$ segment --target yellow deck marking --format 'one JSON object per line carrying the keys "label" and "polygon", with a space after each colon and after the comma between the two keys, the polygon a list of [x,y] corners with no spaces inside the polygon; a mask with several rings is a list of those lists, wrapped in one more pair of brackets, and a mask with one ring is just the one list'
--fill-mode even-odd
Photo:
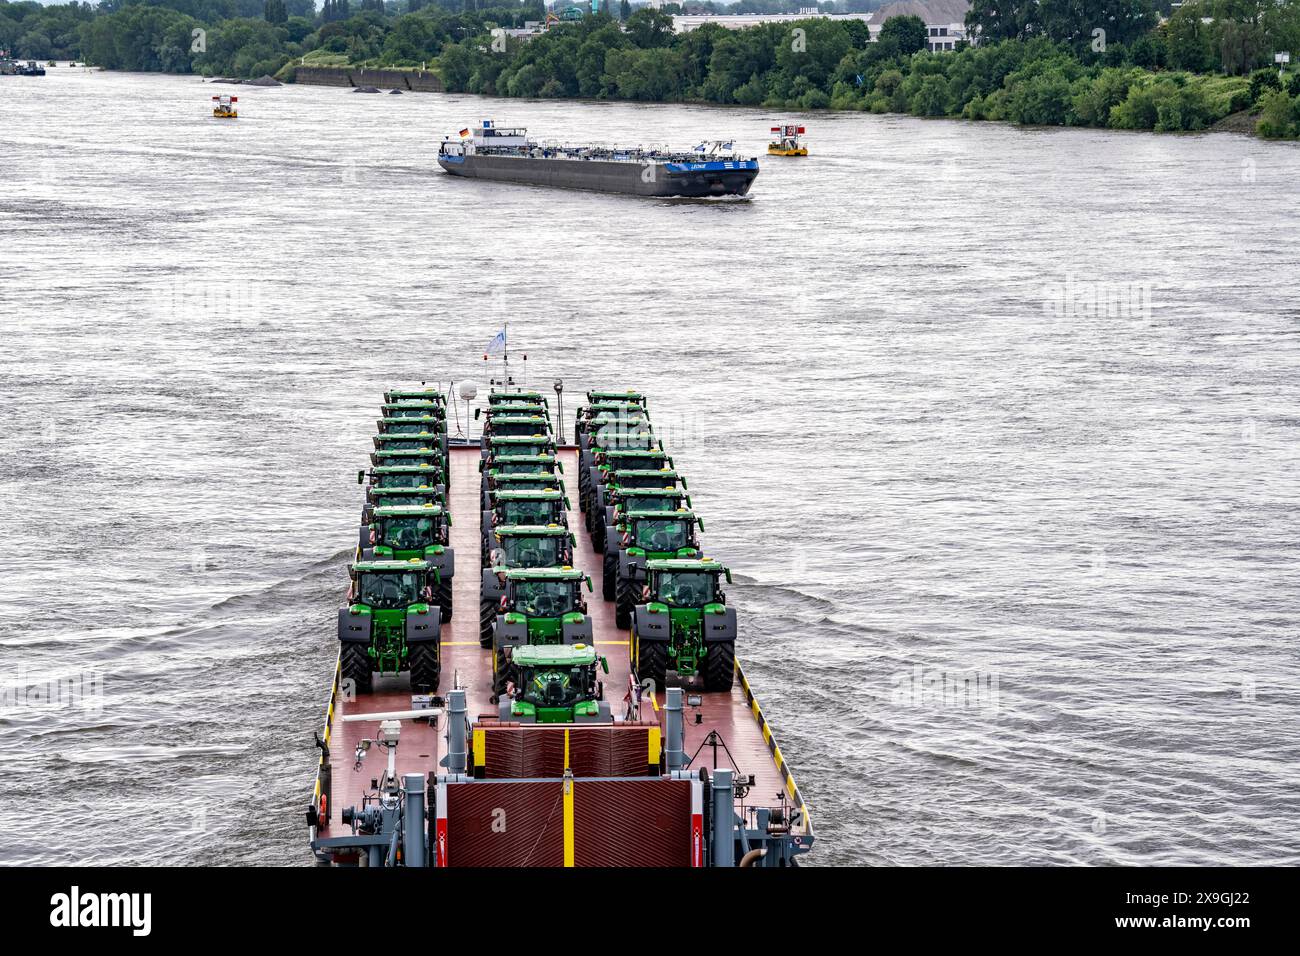
{"label": "yellow deck marking", "polygon": [[654,726],[649,728],[648,739],[648,764],[654,766],[658,765],[660,759],[661,737],[661,731],[659,726]]}
{"label": "yellow deck marking", "polygon": [[574,782],[570,777],[564,781],[564,867],[571,868],[575,866],[574,857]]}
{"label": "yellow deck marking", "polygon": [[630,642],[626,641],[610,640],[612,641],[596,641],[595,644],[602,646],[628,646]]}
{"label": "yellow deck marking", "polygon": [[485,766],[485,731],[480,728],[475,728],[473,732],[473,737],[474,759],[475,766]]}
{"label": "yellow deck marking", "polygon": [[481,646],[478,641],[443,641],[439,644],[444,647],[453,646]]}

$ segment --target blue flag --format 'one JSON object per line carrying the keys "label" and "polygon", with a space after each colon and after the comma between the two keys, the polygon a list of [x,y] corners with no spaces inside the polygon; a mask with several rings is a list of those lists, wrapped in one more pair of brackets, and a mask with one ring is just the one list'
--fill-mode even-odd
{"label": "blue flag", "polygon": [[485,354],[494,354],[504,351],[506,346],[506,334],[504,329],[496,334],[485,350]]}

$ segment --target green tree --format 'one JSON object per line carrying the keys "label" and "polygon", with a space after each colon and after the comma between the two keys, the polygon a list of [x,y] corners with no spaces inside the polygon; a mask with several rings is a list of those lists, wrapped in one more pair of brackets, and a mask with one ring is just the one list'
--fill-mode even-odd
{"label": "green tree", "polygon": [[878,38],[878,42],[892,43],[901,55],[906,56],[926,49],[928,45],[928,32],[925,22],[919,16],[911,15],[891,16],[883,23]]}
{"label": "green tree", "polygon": [[264,18],[268,23],[277,24],[283,24],[287,22],[288,18],[287,8],[283,0],[266,0],[264,7]]}

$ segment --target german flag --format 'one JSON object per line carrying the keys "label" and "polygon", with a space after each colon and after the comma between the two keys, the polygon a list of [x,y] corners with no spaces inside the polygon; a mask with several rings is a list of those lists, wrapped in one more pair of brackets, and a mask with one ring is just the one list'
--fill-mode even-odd
{"label": "german flag", "polygon": [[469,136],[471,132],[469,128],[465,128],[459,131],[459,135],[463,138]]}

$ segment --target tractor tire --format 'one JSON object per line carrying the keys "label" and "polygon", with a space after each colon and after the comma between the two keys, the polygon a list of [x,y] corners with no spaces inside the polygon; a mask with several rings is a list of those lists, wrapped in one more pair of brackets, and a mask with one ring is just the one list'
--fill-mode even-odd
{"label": "tractor tire", "polygon": [[615,619],[616,627],[622,630],[630,629],[635,602],[634,590],[636,583],[629,580],[618,580],[616,585],[615,608]]}
{"label": "tractor tire", "polygon": [[352,680],[355,693],[370,693],[372,686],[372,664],[368,651],[368,646],[363,643],[348,642],[341,644],[340,657],[341,680]]}
{"label": "tractor tire", "polygon": [[480,601],[480,646],[484,648],[491,648],[493,644],[493,625],[495,621],[497,609],[497,602],[489,601]]}
{"label": "tractor tire", "polygon": [[435,590],[435,601],[440,609],[440,619],[442,623],[450,622],[453,614],[453,590],[452,581],[441,581]]}
{"label": "tractor tire", "polygon": [[606,547],[607,540],[606,530],[606,526],[603,521],[599,521],[592,533],[593,545],[596,551],[604,553]]}
{"label": "tractor tire", "polygon": [[506,658],[505,651],[499,648],[494,651],[493,694],[498,697],[504,697],[508,682],[512,679],[513,671],[513,666]]}
{"label": "tractor tire", "polygon": [[639,682],[652,681],[655,693],[659,696],[663,694],[665,684],[668,658],[668,643],[659,641],[638,641],[636,646],[638,650],[637,675]]}
{"label": "tractor tire", "polygon": [[606,552],[604,556],[602,588],[603,598],[607,601],[613,601],[616,597],[616,589],[618,560],[617,555]]}
{"label": "tractor tire", "polygon": [[733,685],[735,669],[735,651],[733,642],[719,642],[708,646],[704,670],[704,680],[705,690],[712,692],[730,691]]}
{"label": "tractor tire", "polygon": [[409,645],[408,658],[411,688],[413,692],[422,694],[436,691],[440,678],[441,666],[437,641],[422,643]]}

